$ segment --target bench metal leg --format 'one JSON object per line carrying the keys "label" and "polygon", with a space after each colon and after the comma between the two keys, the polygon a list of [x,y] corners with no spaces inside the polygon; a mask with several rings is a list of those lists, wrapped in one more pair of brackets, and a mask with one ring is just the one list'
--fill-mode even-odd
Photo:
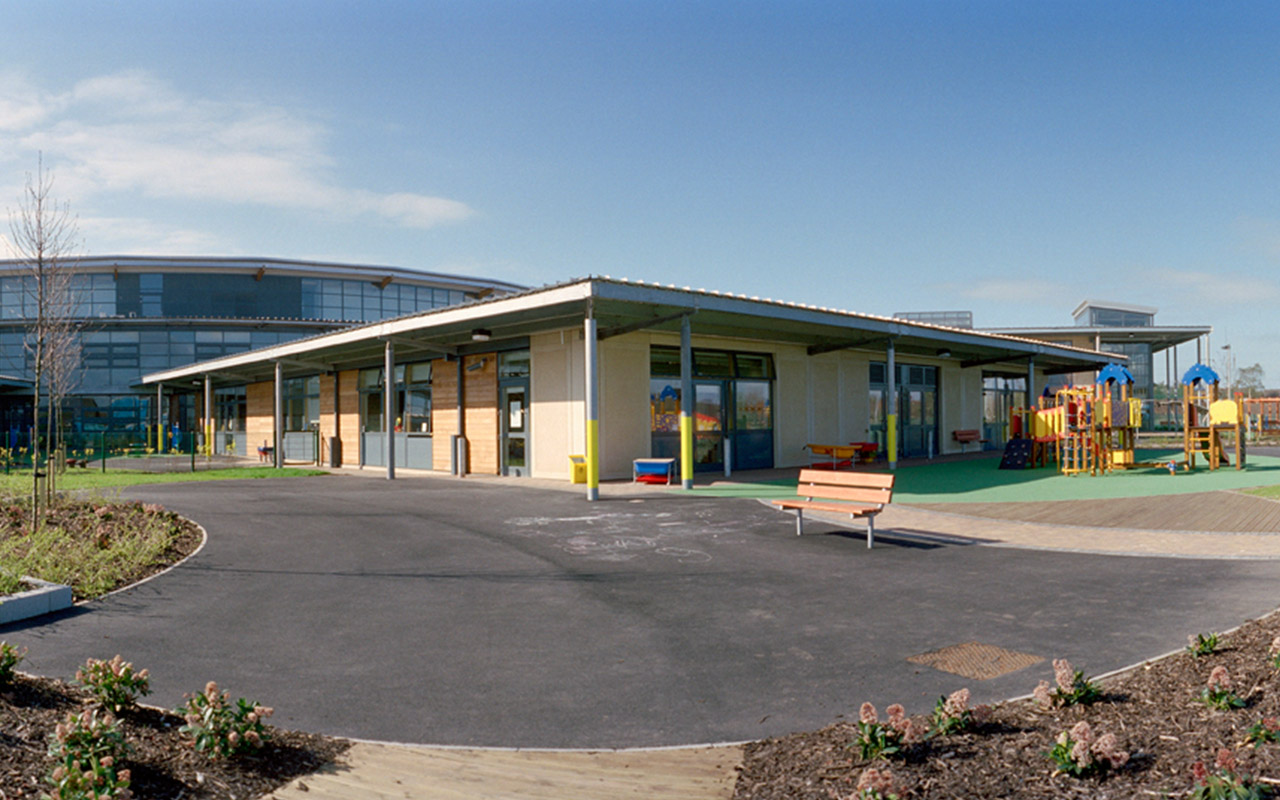
{"label": "bench metal leg", "polygon": [[867,545],[868,549],[873,548],[874,536],[874,515],[872,515],[867,517]]}
{"label": "bench metal leg", "polygon": [[803,528],[803,510],[798,508],[796,510],[796,535],[801,537]]}

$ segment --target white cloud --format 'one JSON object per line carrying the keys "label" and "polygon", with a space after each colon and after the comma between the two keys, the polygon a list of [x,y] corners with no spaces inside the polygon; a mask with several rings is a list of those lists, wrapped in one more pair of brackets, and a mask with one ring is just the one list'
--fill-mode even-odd
{"label": "white cloud", "polygon": [[84,241],[93,243],[94,254],[103,255],[119,254],[140,255],[206,255],[211,253],[226,254],[227,248],[217,236],[208,232],[185,228],[165,226],[150,220],[135,218],[86,217],[78,219],[78,227]]}
{"label": "white cloud", "polygon": [[960,296],[975,300],[1013,302],[1041,302],[1071,295],[1071,288],[1064,283],[1026,277],[1024,278],[992,278],[978,279],[969,283],[951,285],[951,289]]}
{"label": "white cloud", "polygon": [[465,220],[474,213],[464,202],[410,192],[380,193],[339,184],[331,175],[336,162],[326,149],[327,128],[304,115],[286,109],[254,103],[196,98],[182,93],[148,73],[133,71],[87,79],[61,95],[41,94],[19,80],[0,92],[0,145],[11,157],[34,161],[34,152],[43,151],[46,164],[57,172],[60,194],[82,201],[97,194],[137,192],[152,198],[194,200],[319,212],[343,219],[371,215],[398,226],[424,228]]}
{"label": "white cloud", "polygon": [[1219,309],[1234,306],[1245,306],[1275,303],[1280,297],[1280,286],[1273,280],[1256,276],[1220,271],[1204,271],[1169,268],[1156,268],[1145,271],[1145,283],[1149,288],[1172,300],[1180,306],[1194,306]]}

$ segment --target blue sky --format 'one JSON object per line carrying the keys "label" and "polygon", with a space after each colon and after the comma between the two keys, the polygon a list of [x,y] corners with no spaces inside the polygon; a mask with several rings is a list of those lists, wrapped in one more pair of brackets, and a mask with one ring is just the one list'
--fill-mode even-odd
{"label": "blue sky", "polygon": [[972,309],[980,327],[1071,323],[1070,312],[1085,297],[1156,306],[1163,324],[1213,324],[1213,351],[1230,342],[1239,364],[1263,363],[1271,385],[1280,385],[1280,333],[1271,321],[1280,297],[1280,5],[1260,3],[1096,2],[239,2],[51,2],[6,3],[0,39],[0,204],[12,209],[39,150],[77,216],[86,252],[280,256],[383,264],[484,275],[535,285],[593,273],[652,280],[887,314],[904,310]]}

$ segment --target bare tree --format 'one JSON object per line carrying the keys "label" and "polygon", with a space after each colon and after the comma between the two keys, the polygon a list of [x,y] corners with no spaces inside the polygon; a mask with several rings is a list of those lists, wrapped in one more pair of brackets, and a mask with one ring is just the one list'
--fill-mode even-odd
{"label": "bare tree", "polygon": [[[60,345],[78,309],[74,300],[74,265],[79,243],[75,221],[71,216],[68,203],[56,201],[52,196],[53,176],[44,170],[41,156],[35,175],[28,173],[19,208],[9,212],[11,239],[10,244],[15,256],[25,267],[23,282],[23,316],[27,321],[27,335],[24,342],[32,367],[33,423],[31,445],[33,468],[31,527],[34,531],[40,518],[40,446],[38,437],[43,391],[50,381],[51,366],[61,349],[64,358],[70,348]],[[46,402],[50,411],[55,407],[51,397]]]}

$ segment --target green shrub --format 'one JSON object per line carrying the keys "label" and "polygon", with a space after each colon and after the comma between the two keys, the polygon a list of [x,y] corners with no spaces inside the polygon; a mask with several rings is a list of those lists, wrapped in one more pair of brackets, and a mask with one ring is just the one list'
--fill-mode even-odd
{"label": "green shrub", "polygon": [[229,702],[229,693],[219,691],[217,683],[210,681],[202,693],[187,696],[187,704],[174,711],[187,721],[179,731],[192,739],[195,749],[211,758],[224,758],[257,749],[270,738],[262,721],[273,713],[273,709],[239,698],[233,707]]}
{"label": "green shrub", "polygon": [[135,671],[131,662],[124,661],[118,653],[111,661],[104,661],[90,658],[83,667],[76,671],[76,680],[87,688],[105,709],[117,713],[134,705],[138,697],[150,694],[148,670]]}
{"label": "green shrub", "polygon": [[23,660],[27,652],[26,648],[19,648],[5,641],[0,640],[0,686],[6,686],[13,681],[16,666]]}
{"label": "green shrub", "polygon": [[57,763],[48,779],[54,787],[50,797],[56,800],[106,800],[110,798],[126,800],[132,796],[129,788],[131,776],[128,770],[116,770],[116,763],[126,752],[125,738],[119,724],[111,714],[95,708],[79,713],[69,713],[64,722],[57,725],[50,744],[49,754]]}

